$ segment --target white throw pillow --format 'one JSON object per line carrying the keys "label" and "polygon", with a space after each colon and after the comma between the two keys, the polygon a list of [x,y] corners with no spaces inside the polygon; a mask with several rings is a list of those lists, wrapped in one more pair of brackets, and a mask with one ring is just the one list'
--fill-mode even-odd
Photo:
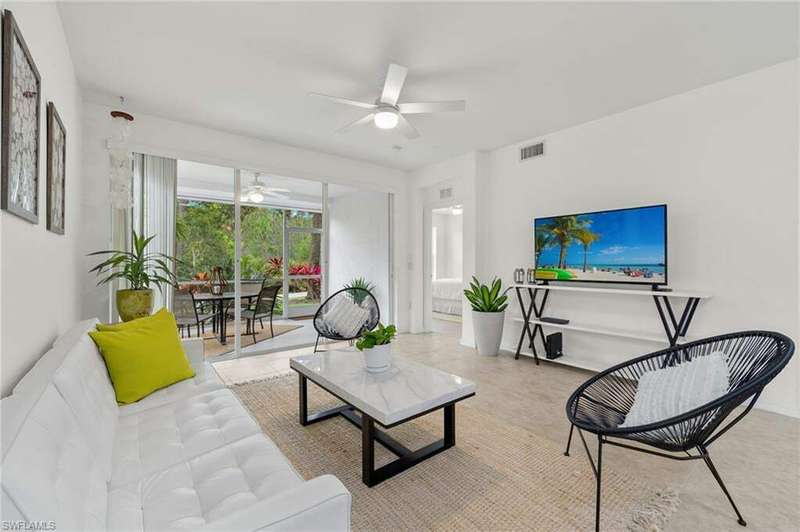
{"label": "white throw pillow", "polygon": [[640,426],[672,418],[708,403],[724,395],[729,389],[729,370],[724,352],[715,352],[671,367],[646,372],[640,377],[632,408],[619,428]]}
{"label": "white throw pillow", "polygon": [[341,297],[330,311],[326,313],[325,320],[336,333],[345,338],[349,338],[353,337],[358,333],[365,323],[369,315],[369,311],[361,307],[346,297]]}

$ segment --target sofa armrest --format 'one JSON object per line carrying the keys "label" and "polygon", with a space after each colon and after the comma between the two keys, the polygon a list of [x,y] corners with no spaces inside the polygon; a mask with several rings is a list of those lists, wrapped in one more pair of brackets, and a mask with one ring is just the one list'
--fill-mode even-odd
{"label": "sofa armrest", "polygon": [[350,531],[351,494],[338,479],[331,475],[323,475],[249,506],[215,521],[208,523],[204,530],[234,531],[254,531],[258,530],[283,531]]}
{"label": "sofa armrest", "polygon": [[202,338],[196,338],[191,338],[181,339],[181,343],[185,353],[190,363],[195,370],[196,374],[200,375],[204,374],[205,370],[204,344]]}

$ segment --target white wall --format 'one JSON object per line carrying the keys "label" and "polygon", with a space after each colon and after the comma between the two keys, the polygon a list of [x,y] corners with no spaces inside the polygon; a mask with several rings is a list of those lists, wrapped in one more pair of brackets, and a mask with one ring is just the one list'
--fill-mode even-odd
{"label": "white wall", "polygon": [[[135,120],[131,137],[131,145],[135,151],[216,165],[242,168],[281,175],[353,186],[366,191],[394,192],[396,218],[393,222],[396,257],[394,272],[397,286],[407,281],[407,225],[409,188],[406,173],[372,164],[285,145],[151,116],[133,111]],[[87,234],[86,245],[88,249],[99,249],[109,244],[108,166],[108,159],[105,149],[105,140],[109,135],[109,114],[111,107],[87,101],[84,105],[85,176],[89,187],[99,192],[90,197],[91,204],[87,206],[84,222]],[[107,316],[108,290],[95,288],[93,279],[87,276],[84,280],[84,316]],[[408,292],[398,291],[395,300],[398,311],[396,320],[401,330],[407,329]]]}
{"label": "white wall", "polygon": [[[4,7],[12,11],[41,75],[41,118],[39,196],[39,223],[34,225],[6,212],[0,212],[0,370],[2,374],[2,395],[6,395],[21,376],[50,346],[55,338],[81,317],[80,288],[83,277],[83,262],[80,257],[81,224],[80,217],[82,198],[87,191],[82,174],[81,96],[56,4],[5,2]],[[65,235],[58,235],[46,230],[46,106],[48,101],[54,102],[67,132],[65,215]]]}
{"label": "white wall", "polygon": [[[465,230],[465,250],[475,238],[476,270],[486,276],[499,275],[509,284],[514,268],[532,264],[532,219],[539,216],[659,203],[669,204],[669,273],[671,287],[709,291],[714,297],[700,306],[689,334],[696,337],[743,329],[761,328],[779,331],[798,339],[798,61],[791,61],[545,136],[545,157],[522,163],[518,162],[518,148],[537,139],[493,150],[488,157],[488,177],[475,170],[476,207],[482,219],[474,232]],[[554,292],[548,304],[548,314],[573,320],[660,333],[660,324],[652,301],[642,298],[595,296],[576,297]],[[565,334],[565,351],[607,365],[660,347],[652,344],[570,332]],[[764,392],[759,407],[799,417],[800,366],[796,357]],[[515,303],[508,314],[503,342],[505,349],[514,350],[520,329],[508,319],[519,314]],[[416,176],[454,177],[441,170],[458,166],[458,159],[416,172]],[[462,342],[471,342],[465,330]],[[418,238],[411,248],[422,247]]]}
{"label": "white wall", "polygon": [[379,304],[382,322],[388,324],[390,319],[389,306],[389,240],[388,194],[378,192],[354,191],[329,198],[329,290],[331,294],[340,289],[355,277],[363,277],[375,285],[374,295]]}

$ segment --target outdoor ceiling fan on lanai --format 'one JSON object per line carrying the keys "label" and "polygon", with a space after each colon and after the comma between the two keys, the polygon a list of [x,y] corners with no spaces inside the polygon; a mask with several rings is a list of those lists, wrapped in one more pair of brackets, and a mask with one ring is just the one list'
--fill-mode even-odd
{"label": "outdoor ceiling fan on lanai", "polygon": [[332,101],[354,107],[370,110],[370,113],[338,130],[339,133],[370,122],[380,129],[393,129],[397,127],[409,139],[415,139],[421,135],[408,121],[404,115],[443,112],[464,111],[466,107],[466,101],[462,100],[434,102],[406,103],[398,103],[398,99],[404,84],[408,70],[407,68],[396,64],[390,64],[382,92],[380,96],[375,103],[362,102],[340,97],[316,93],[310,95],[328,99]]}
{"label": "outdoor ceiling fan on lanai", "polygon": [[267,186],[260,181],[261,173],[255,173],[253,181],[242,190],[241,202],[261,203],[268,197],[283,199],[288,199],[287,194],[291,191],[285,188],[271,187]]}

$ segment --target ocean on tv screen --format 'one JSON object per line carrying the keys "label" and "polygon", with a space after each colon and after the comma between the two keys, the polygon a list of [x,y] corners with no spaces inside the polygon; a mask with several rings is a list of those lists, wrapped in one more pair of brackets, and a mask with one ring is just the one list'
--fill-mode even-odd
{"label": "ocean on tv screen", "polygon": [[535,241],[534,246],[537,279],[565,281],[596,281],[653,284],[663,284],[666,280],[666,219],[664,205],[631,209],[536,219],[534,226]]}

